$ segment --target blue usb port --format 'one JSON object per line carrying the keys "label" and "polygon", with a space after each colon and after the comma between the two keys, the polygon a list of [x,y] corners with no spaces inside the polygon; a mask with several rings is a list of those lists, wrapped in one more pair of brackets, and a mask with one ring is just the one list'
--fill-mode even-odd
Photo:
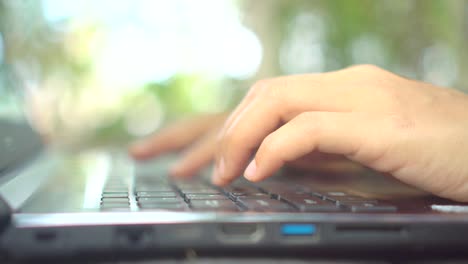
{"label": "blue usb port", "polygon": [[282,224],[281,227],[281,234],[284,236],[311,236],[315,234],[317,230],[316,229],[316,225],[314,224],[291,223],[290,223],[286,224]]}

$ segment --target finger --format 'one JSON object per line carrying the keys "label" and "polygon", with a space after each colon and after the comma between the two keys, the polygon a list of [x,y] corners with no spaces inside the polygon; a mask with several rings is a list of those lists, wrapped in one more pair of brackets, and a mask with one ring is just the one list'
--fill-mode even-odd
{"label": "finger", "polygon": [[279,77],[259,81],[252,86],[248,93],[236,109],[230,116],[225,123],[226,127],[230,127],[237,120],[236,116],[243,112],[250,103],[258,97],[263,97],[264,100],[279,99],[283,102],[294,108],[293,115],[302,112],[314,110],[339,111],[346,111],[355,106],[355,100],[350,100],[352,97],[363,98],[355,93],[356,86],[361,87],[360,83],[354,82],[350,80],[357,75],[356,71],[363,68],[366,70],[366,67],[360,66],[356,66],[351,69],[348,69],[320,74],[311,74],[295,75]]}
{"label": "finger", "polygon": [[178,177],[189,177],[195,174],[204,167],[208,165],[213,160],[216,147],[215,133],[211,133],[196,143],[186,151],[182,155],[182,156],[170,170],[171,175]]}
{"label": "finger", "polygon": [[355,162],[352,161],[341,155],[322,153],[315,151],[293,161],[287,162],[286,167],[293,168],[302,170],[313,171],[334,172],[347,171],[355,171],[358,167],[360,170],[361,166]]}
{"label": "finger", "polygon": [[333,154],[323,153],[315,151],[315,152],[308,153],[308,154],[294,161],[295,162],[307,164],[305,163],[311,163],[319,162],[328,161],[347,160],[341,155]]}
{"label": "finger", "polygon": [[361,109],[365,109],[373,111],[377,107],[382,110],[388,107],[385,101],[375,102],[384,97],[388,96],[388,90],[384,89],[386,82],[394,78],[402,78],[371,65],[357,65],[342,70],[318,74],[310,74],[286,76],[259,81],[250,89],[248,94],[226,122],[225,129],[229,128],[238,120],[237,116],[242,113],[252,100],[258,97],[264,97],[265,100],[272,99],[279,99],[286,105],[282,106],[288,109],[284,114],[286,119],[290,119],[302,112],[313,111],[345,112],[354,111]]}
{"label": "finger", "polygon": [[313,112],[307,112],[299,115],[273,133],[266,137],[259,148],[254,160],[248,166],[244,174],[246,178],[252,181],[259,181],[270,176],[280,168],[287,162],[295,160],[311,152],[316,151],[333,154],[341,154],[363,163],[368,163],[382,156],[385,151],[389,146],[389,141],[381,140],[388,130],[384,120],[370,115],[355,113]]}
{"label": "finger", "polygon": [[233,110],[226,120],[222,129],[220,132],[221,135],[224,131],[224,130],[231,126],[232,123],[236,116],[238,116],[240,112],[242,112],[245,108],[256,95],[257,95],[258,91],[267,88],[268,84],[268,80],[260,80],[252,86],[256,88],[249,89],[247,93],[236,108]]}
{"label": "finger", "polygon": [[226,185],[242,173],[252,153],[260,144],[264,137],[276,129],[280,124],[280,116],[277,112],[278,108],[275,101],[270,101],[262,100],[258,98],[250,103],[243,112],[237,116],[238,120],[234,120],[233,126],[225,131],[218,144],[217,162],[213,176],[212,182],[217,185]]}
{"label": "finger", "polygon": [[181,120],[164,128],[160,131],[146,139],[144,139],[130,146],[129,151],[132,156],[137,159],[147,159],[158,155],[165,152],[174,151],[190,144],[208,130],[219,123],[220,116],[205,116],[201,117],[194,117],[187,119]]}
{"label": "finger", "polygon": [[228,183],[240,174],[245,167],[253,149],[259,146],[264,137],[276,129],[282,122],[287,121],[302,112],[313,110],[336,111],[344,112],[351,110],[355,101],[350,99],[348,86],[336,81],[343,79],[345,73],[337,72],[335,78],[330,78],[329,73],[318,75],[304,75],[281,77],[263,82],[259,85],[252,87],[250,95],[227,121],[224,128],[220,134],[220,146],[217,152],[216,163],[213,179],[214,184],[223,185]]}
{"label": "finger", "polygon": [[333,173],[344,172],[351,172],[358,171],[362,170],[362,166],[357,163],[344,158],[339,160],[329,160],[321,161],[317,160],[308,162],[305,160],[303,160],[288,162],[285,164],[288,168],[295,169],[311,171],[316,172],[329,172]]}

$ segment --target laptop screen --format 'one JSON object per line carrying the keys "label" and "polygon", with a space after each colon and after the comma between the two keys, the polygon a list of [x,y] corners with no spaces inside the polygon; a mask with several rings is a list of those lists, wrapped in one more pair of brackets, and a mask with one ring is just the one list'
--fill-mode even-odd
{"label": "laptop screen", "polygon": [[34,130],[28,124],[26,116],[22,107],[22,100],[17,90],[12,72],[3,64],[0,69],[0,156],[0,178],[4,171],[26,159],[35,153],[40,148],[41,144],[40,138]]}

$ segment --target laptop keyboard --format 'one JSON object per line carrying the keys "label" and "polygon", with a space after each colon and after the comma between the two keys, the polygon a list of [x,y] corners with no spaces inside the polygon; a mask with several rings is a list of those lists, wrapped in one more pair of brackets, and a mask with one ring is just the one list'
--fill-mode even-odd
{"label": "laptop keyboard", "polygon": [[398,209],[392,205],[376,200],[353,195],[340,191],[320,193],[288,182],[270,181],[254,184],[242,179],[224,188],[220,188],[202,180],[192,181],[186,181],[174,180],[167,177],[142,176],[136,177],[132,189],[119,178],[111,178],[107,181],[101,197],[100,209],[104,211],[118,211],[137,210],[142,211],[161,210],[185,212],[189,211],[206,212],[318,212],[394,212]]}

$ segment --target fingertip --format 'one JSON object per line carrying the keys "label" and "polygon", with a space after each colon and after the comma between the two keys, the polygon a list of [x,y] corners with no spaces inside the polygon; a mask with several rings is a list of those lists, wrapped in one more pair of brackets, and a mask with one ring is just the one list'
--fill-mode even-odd
{"label": "fingertip", "polygon": [[133,153],[138,154],[146,151],[147,149],[148,142],[147,142],[143,140],[139,140],[141,141],[137,141],[130,144],[129,149],[131,153]]}
{"label": "fingertip", "polygon": [[194,174],[194,170],[189,168],[186,164],[182,163],[179,162],[170,167],[169,171],[169,175],[172,177],[181,178],[187,178],[193,175]]}
{"label": "fingertip", "polygon": [[128,150],[130,156],[138,160],[142,160],[147,159],[149,155],[148,156],[148,151],[142,147],[138,146],[139,147],[135,147],[131,146]]}
{"label": "fingertip", "polygon": [[244,176],[247,180],[251,181],[255,181],[258,177],[256,177],[257,171],[257,167],[255,159],[253,159],[249,164],[245,170],[244,172]]}
{"label": "fingertip", "polygon": [[219,173],[218,169],[214,168],[212,174],[211,179],[211,183],[216,186],[223,187],[229,184],[231,182],[221,177],[221,175]]}
{"label": "fingertip", "polygon": [[214,173],[211,179],[211,183],[216,186],[222,187],[226,185],[226,182],[224,180],[217,176],[216,172],[215,175]]}
{"label": "fingertip", "polygon": [[176,164],[170,167],[169,170],[169,175],[173,177],[181,177],[183,173],[183,170],[181,169],[179,164],[177,162]]}
{"label": "fingertip", "polygon": [[134,158],[138,160],[144,160],[156,157],[158,155],[161,153],[161,148],[162,147],[158,146],[157,147],[148,140],[142,140],[134,143],[129,146],[128,151],[130,155]]}

